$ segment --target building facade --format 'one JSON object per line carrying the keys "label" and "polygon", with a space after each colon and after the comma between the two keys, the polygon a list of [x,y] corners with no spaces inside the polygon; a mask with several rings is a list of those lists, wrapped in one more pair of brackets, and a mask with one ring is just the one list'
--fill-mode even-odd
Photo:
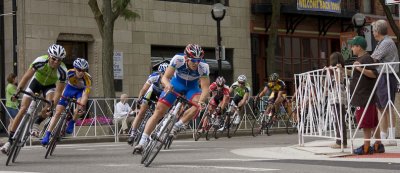
{"label": "building facade", "polygon": [[[220,2],[227,6],[225,18],[221,22],[222,45],[226,47],[226,61],[223,61],[223,73],[231,83],[239,74],[245,74],[251,80],[251,58],[250,31],[249,27],[251,13],[250,0],[224,0],[220,1],[200,0],[133,0],[129,8],[141,16],[133,21],[127,21],[122,18],[116,20],[114,34],[115,52],[119,59],[115,62],[121,71],[117,76],[116,84],[117,94],[127,93],[131,96],[136,96],[150,73],[153,64],[161,59],[171,58],[175,53],[183,52],[184,47],[189,43],[198,43],[206,50],[206,61],[210,63],[212,80],[217,74],[217,68],[214,48],[217,44],[217,32],[216,21],[212,19],[211,14],[212,4]],[[101,49],[102,41],[98,28],[87,0],[17,0],[17,32],[18,44],[17,48],[18,58],[18,76],[21,77],[34,59],[39,56],[46,54],[48,46],[53,43],[61,44],[67,49],[66,63],[70,68],[75,57],[85,57],[90,63],[89,73],[93,76],[93,90],[92,97],[103,97],[102,85],[109,83],[102,80],[102,72]],[[8,15],[5,19],[5,75],[13,71],[12,52],[12,17]],[[11,1],[5,1],[4,12],[11,12]]]}
{"label": "building facade", "polygon": [[[356,32],[352,22],[352,18],[355,13],[363,13],[366,17],[366,25],[370,25],[373,21],[380,19],[386,19],[382,6],[378,0],[340,0],[341,13],[337,13],[318,11],[298,10],[297,3],[302,0],[281,0],[281,10],[277,42],[274,60],[276,65],[276,71],[287,84],[289,95],[294,92],[294,74],[296,74],[322,68],[329,65],[329,55],[336,51],[341,51],[340,37],[343,32]],[[272,7],[271,0],[251,0],[252,18],[250,26],[252,49],[252,62],[255,70],[253,70],[253,85],[256,91],[263,86],[264,82],[266,82],[268,77],[267,70],[265,63],[268,57],[266,51],[268,40],[268,32],[272,11]],[[396,5],[388,6],[392,11],[395,20],[398,20],[398,8]],[[374,38],[372,37],[371,43],[374,44]],[[392,31],[390,35],[394,35]]]}

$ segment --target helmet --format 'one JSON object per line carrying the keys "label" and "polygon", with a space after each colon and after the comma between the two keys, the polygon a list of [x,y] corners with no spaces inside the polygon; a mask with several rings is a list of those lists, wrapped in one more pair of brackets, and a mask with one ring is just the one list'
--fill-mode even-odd
{"label": "helmet", "polygon": [[239,77],[238,75],[237,81],[240,82],[246,82],[247,79],[245,75],[240,75]]}
{"label": "helmet", "polygon": [[276,73],[272,73],[269,77],[269,81],[277,81],[279,77],[280,76]]}
{"label": "helmet", "polygon": [[201,58],[199,59],[203,58],[204,54],[204,52],[202,48],[197,44],[188,44],[185,49],[184,52],[186,56],[186,57],[191,58]]}
{"label": "helmet", "polygon": [[51,56],[61,60],[65,58],[66,54],[66,52],[63,46],[55,44],[52,44],[48,49],[48,54]]}
{"label": "helmet", "polygon": [[79,69],[84,70],[88,69],[89,65],[88,63],[85,59],[81,58],[77,58],[73,63],[74,68],[75,68]]}
{"label": "helmet", "polygon": [[158,72],[163,73],[165,72],[169,64],[167,63],[164,63],[160,64],[158,68]]}
{"label": "helmet", "polygon": [[225,81],[224,77],[220,76],[216,79],[215,83],[216,81],[217,86],[221,87],[224,86],[225,82]]}

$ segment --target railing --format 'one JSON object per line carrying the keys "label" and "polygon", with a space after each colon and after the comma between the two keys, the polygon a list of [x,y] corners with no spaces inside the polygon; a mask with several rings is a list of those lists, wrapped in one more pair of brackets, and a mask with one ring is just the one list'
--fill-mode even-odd
{"label": "railing", "polygon": [[[356,0],[342,0],[341,3],[341,8],[342,10],[351,11],[359,11],[360,9],[360,5],[358,1]],[[298,0],[282,0],[279,2],[283,5],[297,6],[297,4]],[[251,0],[251,4],[270,4],[272,3],[271,0]]]}
{"label": "railing", "polygon": [[[299,143],[300,147],[304,145],[304,137],[319,137],[343,140],[342,126],[340,118],[345,118],[347,127],[349,131],[351,146],[352,148],[354,141],[361,140],[373,140],[369,139],[357,138],[356,135],[360,128],[360,124],[355,122],[354,109],[349,100],[356,99],[356,95],[350,93],[350,84],[352,75],[356,67],[362,67],[365,71],[365,67],[373,66],[374,67],[381,66],[382,69],[377,77],[376,81],[378,81],[383,78],[389,79],[389,72],[395,76],[397,83],[400,83],[400,79],[391,65],[399,65],[400,63],[396,63],[383,63],[359,65],[349,65],[344,67],[352,72],[350,73],[346,70],[344,70],[344,76],[338,69],[338,73],[331,73],[331,71],[336,71],[338,68],[325,69],[321,69],[295,75],[297,89],[296,92],[296,105],[300,108],[296,110],[300,120],[298,128]],[[382,113],[389,113],[389,129],[392,129],[397,126],[399,127],[399,123],[396,125],[395,121],[396,117],[400,120],[399,106],[390,97],[389,87],[388,88],[388,93],[382,93],[388,95],[389,100]],[[342,111],[338,111],[331,105],[333,104],[332,100],[337,100],[335,101],[346,106],[345,116],[343,116]],[[376,104],[372,100],[379,82],[376,82],[372,91],[368,98],[366,108],[371,104]],[[344,81],[345,89],[343,89],[338,81],[332,79],[337,79],[337,75],[343,75],[345,80]],[[391,130],[388,131],[390,139],[383,139],[383,141],[389,140],[393,141],[395,136],[395,132]],[[355,90],[357,90],[360,81],[356,81]],[[362,114],[360,121],[363,121],[366,110]],[[338,96],[344,92],[346,96],[343,98]],[[382,123],[382,116],[379,120],[377,127]],[[336,137],[336,130],[340,131],[340,135]],[[335,126],[335,122],[340,125]],[[373,134],[377,133],[376,129]],[[389,86],[387,81],[386,86]],[[342,152],[343,150],[343,143],[342,145]]]}

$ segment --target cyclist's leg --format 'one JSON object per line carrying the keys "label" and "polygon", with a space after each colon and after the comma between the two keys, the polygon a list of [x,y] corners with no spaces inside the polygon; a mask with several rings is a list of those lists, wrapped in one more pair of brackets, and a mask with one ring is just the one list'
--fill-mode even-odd
{"label": "cyclist's leg", "polygon": [[[189,122],[195,116],[196,116],[199,111],[199,110],[197,107],[193,106],[191,107],[185,111],[183,115],[177,123],[175,123],[174,128],[180,128],[185,124]],[[190,100],[196,103],[199,101],[201,92],[200,88],[198,86],[197,81],[192,88],[185,93],[186,98],[190,98]]]}
{"label": "cyclist's leg", "polygon": [[41,142],[43,145],[47,145],[49,143],[50,139],[51,133],[57,124],[61,114],[65,109],[65,107],[66,106],[58,104],[60,105],[57,105],[55,114],[53,116],[51,119],[49,127],[47,131],[46,131],[44,136]]}
{"label": "cyclist's leg", "polygon": [[[83,114],[84,112],[82,111],[86,108],[84,108],[80,105],[76,105],[76,107],[74,111],[72,119],[69,121],[67,126],[66,133],[68,134],[72,134],[74,130],[74,127],[75,123],[79,116]],[[70,97],[75,97],[77,100],[77,102],[83,105],[86,105],[88,98],[89,93],[85,92],[85,90],[81,89],[74,89],[76,88],[72,89],[72,93]]]}
{"label": "cyclist's leg", "polygon": [[133,122],[132,123],[131,127],[132,129],[132,134],[135,133],[136,133],[136,131],[143,119],[146,112],[149,107],[148,103],[145,102],[141,104],[140,109]]}
{"label": "cyclist's leg", "polygon": [[165,114],[167,111],[171,106],[176,99],[176,97],[174,94],[170,93],[166,94],[163,92],[161,95],[161,97],[157,103],[155,110],[153,114],[149,119],[146,124],[144,131],[138,145],[135,148],[135,149],[142,150],[144,145],[146,144],[150,134],[155,128],[155,127],[159,121]]}

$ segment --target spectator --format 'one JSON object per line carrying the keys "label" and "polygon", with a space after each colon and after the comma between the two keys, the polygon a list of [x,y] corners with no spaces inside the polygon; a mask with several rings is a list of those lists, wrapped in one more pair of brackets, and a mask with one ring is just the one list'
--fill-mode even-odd
{"label": "spectator", "polygon": [[120,122],[122,125],[122,133],[127,134],[128,134],[128,124],[131,124],[134,118],[135,117],[131,116],[134,112],[131,108],[127,102],[128,96],[127,94],[122,94],[120,97],[120,102],[119,102],[115,105],[115,109],[114,116],[115,125],[119,127]]}
{"label": "spectator", "polygon": [[[389,107],[384,113],[383,111],[390,100],[393,104],[395,100],[395,92],[397,88],[397,81],[393,73],[390,69],[382,71],[383,66],[378,66],[377,71],[383,74],[379,80],[377,85],[376,98],[377,96],[376,104],[381,116],[383,116],[380,123],[381,137],[383,139],[389,138],[390,139],[394,139],[395,128],[394,121],[395,123],[394,115],[390,116],[391,120],[389,120]],[[382,63],[399,62],[398,51],[396,45],[392,39],[387,35],[388,31],[388,26],[386,21],[382,20],[377,21],[372,23],[372,29],[374,37],[378,42],[376,47],[371,57],[377,62]],[[399,64],[394,64],[396,65],[391,65],[395,71],[395,73],[399,73]],[[389,141],[389,144],[396,145],[396,141]],[[389,75],[389,79],[387,82],[387,75]],[[387,85],[389,85],[389,91],[387,86]],[[390,121],[392,124],[388,125]]]}
{"label": "spectator", "polygon": [[[375,144],[372,146],[370,146],[370,140],[374,131],[378,124],[378,118],[377,113],[374,102],[374,94],[371,96],[376,80],[378,74],[376,69],[372,66],[366,66],[364,70],[363,67],[357,66],[354,69],[352,81],[350,83],[350,92],[352,97],[351,104],[357,108],[355,113],[356,117],[359,127],[363,129],[364,137],[364,144],[358,148],[353,151],[354,154],[371,154],[375,152],[379,153],[383,153],[385,150],[379,139],[379,127],[377,131],[374,136],[376,140]],[[368,64],[374,63],[374,61],[369,54],[365,51],[367,44],[364,38],[360,36],[356,36],[350,43],[353,54],[358,57],[353,65]],[[368,105],[368,101],[370,97],[372,97],[369,103]],[[364,117],[362,116],[365,111]]]}
{"label": "spectator", "polygon": [[346,117],[346,113],[345,106],[347,101],[345,88],[344,83],[344,60],[342,54],[339,52],[335,52],[330,55],[330,64],[329,71],[328,75],[330,75],[332,80],[332,84],[329,88],[331,108],[333,112],[334,116],[335,125],[336,133],[336,139],[337,139],[335,144],[330,147],[333,148],[341,148],[342,143],[341,139],[343,139],[343,144],[344,148],[347,148],[347,139],[346,120],[345,122]]}
{"label": "spectator", "polygon": [[13,73],[12,73],[8,75],[7,80],[8,84],[7,84],[5,92],[6,92],[6,108],[9,116],[6,116],[7,119],[9,119],[9,123],[8,130],[9,132],[11,129],[11,125],[13,124],[13,120],[17,114],[18,112],[18,101],[12,101],[11,98],[16,92],[17,86],[17,75]]}

